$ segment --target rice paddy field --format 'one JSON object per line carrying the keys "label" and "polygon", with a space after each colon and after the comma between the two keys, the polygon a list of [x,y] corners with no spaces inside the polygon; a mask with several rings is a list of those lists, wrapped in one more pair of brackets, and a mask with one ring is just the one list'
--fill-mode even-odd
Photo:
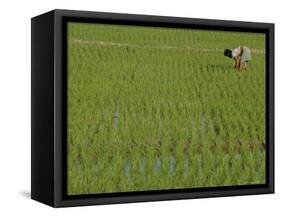
{"label": "rice paddy field", "polygon": [[[67,101],[68,105],[67,168],[68,195],[92,194],[116,192],[159,190],[259,184],[266,183],[265,153],[265,35],[260,33],[249,33],[149,27],[101,24],[68,23],[68,66],[67,71],[68,81],[68,92]],[[238,71],[233,68],[233,60],[224,56],[222,51],[226,48],[234,48],[244,44],[252,50],[252,58],[247,71]]]}

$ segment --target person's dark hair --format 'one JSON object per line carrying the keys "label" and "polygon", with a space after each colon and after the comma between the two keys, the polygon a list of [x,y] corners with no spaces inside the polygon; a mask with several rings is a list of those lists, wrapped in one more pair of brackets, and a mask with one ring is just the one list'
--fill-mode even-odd
{"label": "person's dark hair", "polygon": [[226,56],[232,58],[232,51],[229,49],[225,49],[224,52],[224,56]]}

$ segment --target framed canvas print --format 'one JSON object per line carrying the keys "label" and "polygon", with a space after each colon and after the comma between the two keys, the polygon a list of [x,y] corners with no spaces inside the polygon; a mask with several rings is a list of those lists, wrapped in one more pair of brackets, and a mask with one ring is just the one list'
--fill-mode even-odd
{"label": "framed canvas print", "polygon": [[32,19],[32,198],[54,207],[149,201],[273,193],[274,189],[274,24],[264,23],[213,20],[77,11],[55,10]]}

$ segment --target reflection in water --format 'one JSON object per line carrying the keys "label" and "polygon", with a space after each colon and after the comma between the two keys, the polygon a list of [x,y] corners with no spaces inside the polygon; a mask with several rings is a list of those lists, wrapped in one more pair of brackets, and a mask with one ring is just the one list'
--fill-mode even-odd
{"label": "reflection in water", "polygon": [[161,171],[161,161],[160,157],[157,156],[154,163],[154,173],[155,175],[159,175]]}
{"label": "reflection in water", "polygon": [[99,161],[97,160],[95,160],[93,166],[93,175],[97,176],[99,173],[100,168]]}
{"label": "reflection in water", "polygon": [[124,169],[125,175],[127,178],[130,183],[131,177],[131,161],[130,160],[126,160],[124,165]]}
{"label": "reflection in water", "polygon": [[169,164],[169,168],[168,175],[171,176],[175,173],[176,167],[176,161],[174,157],[172,156],[170,156]]}
{"label": "reflection in water", "polygon": [[[168,174],[168,176],[174,176],[177,169],[177,162],[175,157],[171,155],[169,158],[168,163],[167,170],[169,171],[164,171],[163,162],[163,161],[160,156],[158,156],[154,159],[153,168],[154,175]],[[137,173],[141,175],[140,176],[144,177],[144,180],[148,179],[147,178],[147,158],[145,157],[141,157],[138,161]],[[132,164],[131,160],[128,159],[124,161],[124,165],[123,169],[124,173],[129,182],[131,180],[132,174]],[[92,171],[94,176],[98,176],[99,173],[104,169],[101,164],[97,159],[93,163]],[[189,174],[189,161],[187,157],[183,162],[183,169],[182,167],[183,173],[183,177],[187,177]],[[113,170],[117,169],[115,164],[113,160],[112,162],[108,162],[107,166],[110,166],[112,170]],[[201,158],[197,160],[201,161]],[[200,166],[198,169],[200,170]]]}

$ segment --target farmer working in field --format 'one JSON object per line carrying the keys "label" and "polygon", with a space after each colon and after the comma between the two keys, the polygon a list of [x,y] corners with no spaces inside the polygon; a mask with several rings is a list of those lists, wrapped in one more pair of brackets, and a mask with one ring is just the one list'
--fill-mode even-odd
{"label": "farmer working in field", "polygon": [[245,69],[246,71],[247,67],[247,62],[251,60],[251,52],[249,48],[245,46],[239,46],[239,47],[232,49],[225,49],[224,52],[224,56],[226,56],[234,59],[235,63],[234,68],[240,70]]}

